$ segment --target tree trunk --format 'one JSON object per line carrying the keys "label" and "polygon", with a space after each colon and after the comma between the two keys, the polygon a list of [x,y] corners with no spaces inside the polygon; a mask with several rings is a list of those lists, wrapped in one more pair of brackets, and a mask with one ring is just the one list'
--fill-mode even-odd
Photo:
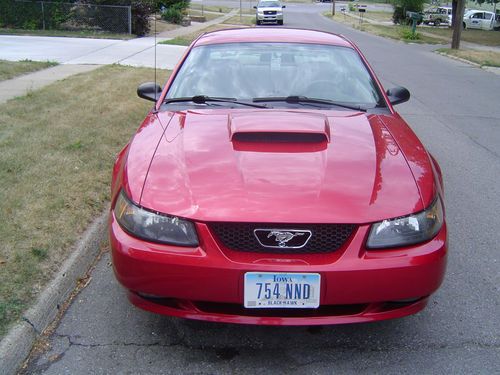
{"label": "tree trunk", "polygon": [[452,3],[452,24],[451,26],[453,29],[456,23],[457,17],[457,11],[458,7],[457,0],[453,0]]}
{"label": "tree trunk", "polygon": [[462,29],[463,19],[464,14],[465,0],[457,0],[456,13],[452,20],[453,24],[453,31],[451,47],[453,49],[459,49],[460,45],[460,41]]}

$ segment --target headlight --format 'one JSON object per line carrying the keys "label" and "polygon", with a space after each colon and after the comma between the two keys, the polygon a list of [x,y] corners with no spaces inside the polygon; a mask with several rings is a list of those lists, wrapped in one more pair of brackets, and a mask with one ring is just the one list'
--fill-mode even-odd
{"label": "headlight", "polygon": [[366,246],[373,249],[406,246],[415,244],[427,241],[435,237],[441,228],[444,220],[442,203],[439,196],[427,209],[419,213],[399,218],[383,221],[372,225]]}
{"label": "headlight", "polygon": [[190,222],[174,216],[170,216],[152,212],[139,207],[131,202],[122,191],[119,195],[116,202],[114,210],[114,214],[119,224],[124,230],[132,235],[148,241],[174,245],[179,246],[194,247],[198,246],[198,240],[194,224]]}

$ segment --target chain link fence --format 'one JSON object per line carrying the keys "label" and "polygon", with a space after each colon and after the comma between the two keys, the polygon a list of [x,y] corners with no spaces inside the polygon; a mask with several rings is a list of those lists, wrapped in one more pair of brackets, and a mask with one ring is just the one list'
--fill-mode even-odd
{"label": "chain link fence", "polygon": [[132,33],[132,21],[131,6],[111,5],[102,5],[88,4],[81,2],[68,3],[64,2],[42,1],[12,0],[13,1],[0,0],[3,5],[0,5],[0,27],[7,28],[34,30],[56,30],[79,31],[88,31],[96,33]]}

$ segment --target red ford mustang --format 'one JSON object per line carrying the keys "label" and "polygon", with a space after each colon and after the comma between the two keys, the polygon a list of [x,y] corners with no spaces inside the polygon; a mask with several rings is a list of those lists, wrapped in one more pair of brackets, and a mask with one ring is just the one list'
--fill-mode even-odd
{"label": "red ford mustang", "polygon": [[156,103],[132,139],[118,156],[113,172],[110,232],[114,269],[117,279],[127,289],[132,303],[151,312],[187,318],[222,322],[277,325],[304,325],[364,322],[401,317],[423,310],[430,296],[441,284],[446,266],[447,238],[443,202],[443,184],[439,166],[392,106],[410,99],[408,90],[398,87],[385,92],[360,51],[344,37],[317,31],[260,28],[217,31],[202,35],[193,43],[163,89],[151,82],[139,86],[137,95]]}

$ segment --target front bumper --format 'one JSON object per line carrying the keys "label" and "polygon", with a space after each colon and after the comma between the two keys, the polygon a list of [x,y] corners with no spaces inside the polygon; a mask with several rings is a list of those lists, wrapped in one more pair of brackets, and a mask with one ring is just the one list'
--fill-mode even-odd
{"label": "front bumper", "polygon": [[267,22],[272,23],[274,22],[283,21],[283,14],[267,15],[261,14],[257,14],[256,17],[257,21],[265,23]]}
{"label": "front bumper", "polygon": [[[400,249],[377,251],[368,251],[363,247],[370,226],[361,226],[340,250],[327,254],[302,254],[282,256],[271,254],[236,252],[225,248],[213,237],[206,225],[198,223],[197,228],[200,240],[200,248],[183,248],[145,242],[129,235],[122,230],[111,212],[110,219],[110,235],[115,275],[121,284],[128,289],[131,302],[143,309],[162,314],[209,321],[252,324],[291,325],[334,324],[372,321],[402,317],[415,313],[425,307],[428,298],[440,285],[443,279],[446,266],[446,224],[434,239],[424,244]],[[321,288],[320,305],[319,309],[244,309],[243,304],[243,287],[244,273],[251,272],[318,272],[321,276]]]}

